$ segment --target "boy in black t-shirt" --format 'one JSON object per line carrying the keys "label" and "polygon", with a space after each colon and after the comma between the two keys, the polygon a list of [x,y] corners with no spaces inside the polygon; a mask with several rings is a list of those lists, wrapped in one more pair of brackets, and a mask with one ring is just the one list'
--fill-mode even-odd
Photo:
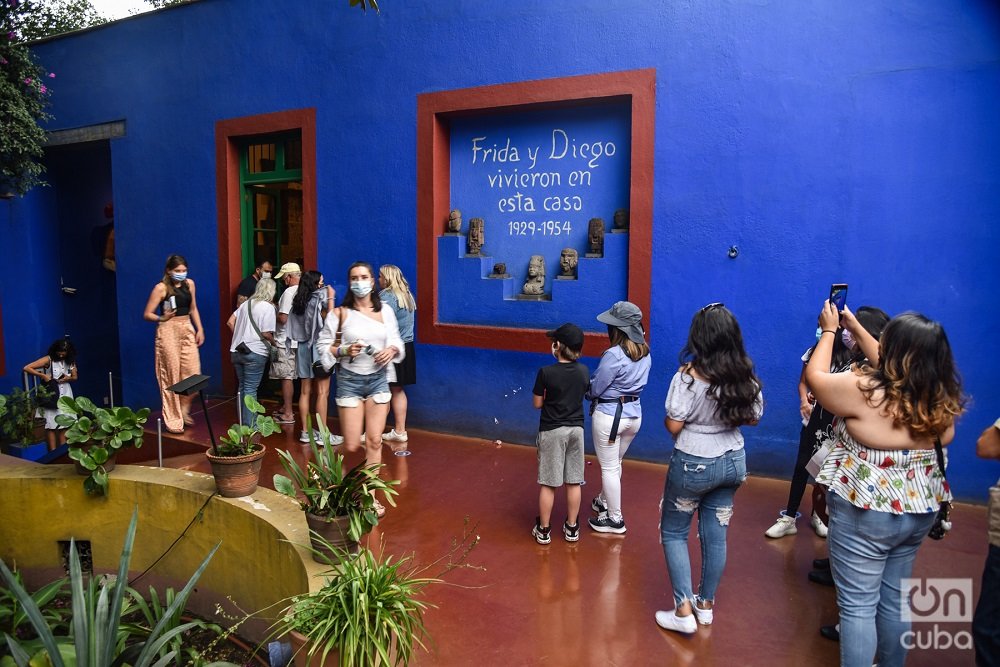
{"label": "boy in black t-shirt", "polygon": [[543,367],[538,372],[533,390],[534,407],[541,410],[539,431],[536,442],[538,449],[539,512],[532,534],[539,544],[550,544],[550,522],[556,489],[565,484],[567,496],[567,519],[563,527],[564,538],[572,543],[579,539],[578,515],[581,503],[581,485],[584,480],[584,423],[583,400],[589,386],[589,369],[577,360],[581,355],[584,339],[583,331],[574,324],[568,323],[546,334],[552,341],[551,351],[558,363]]}

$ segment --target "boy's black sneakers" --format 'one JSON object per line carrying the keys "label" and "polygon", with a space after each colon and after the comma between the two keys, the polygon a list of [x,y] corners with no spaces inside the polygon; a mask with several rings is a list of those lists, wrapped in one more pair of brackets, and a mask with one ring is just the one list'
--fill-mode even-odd
{"label": "boy's black sneakers", "polygon": [[595,496],[592,501],[591,506],[592,510],[599,514],[609,511],[607,505],[599,496]]}
{"label": "boy's black sneakers", "polygon": [[542,528],[540,525],[540,518],[536,516],[536,522],[531,532],[537,543],[544,545],[550,544],[551,540],[550,532],[551,530],[551,526]]}
{"label": "boy's black sneakers", "polygon": [[578,541],[580,537],[579,528],[579,523],[571,525],[564,521],[563,530],[565,540],[569,542],[574,542]]}

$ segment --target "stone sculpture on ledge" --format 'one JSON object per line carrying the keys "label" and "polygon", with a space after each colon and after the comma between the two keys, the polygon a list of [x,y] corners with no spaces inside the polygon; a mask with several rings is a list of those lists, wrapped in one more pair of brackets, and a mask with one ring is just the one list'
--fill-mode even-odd
{"label": "stone sculpture on ledge", "polygon": [[565,248],[561,251],[560,260],[560,272],[557,276],[557,280],[574,280],[577,278],[578,258],[578,251],[573,248]]}
{"label": "stone sculpture on ledge", "polygon": [[522,294],[527,296],[538,297],[544,294],[545,274],[545,268],[544,257],[541,255],[532,255],[529,262],[527,278],[523,286]]}
{"label": "stone sculpture on ledge", "polygon": [[604,244],[605,224],[602,218],[593,218],[589,220],[588,235],[588,251],[584,256],[590,258],[599,258],[604,256]]}
{"label": "stone sculpture on ledge", "polygon": [[449,217],[446,223],[446,235],[459,235],[461,231],[462,219],[462,215],[460,210],[456,209],[450,212]]}
{"label": "stone sculpture on ledge", "polygon": [[615,211],[613,221],[613,233],[625,233],[629,231],[630,223],[630,215],[629,210],[623,208]]}
{"label": "stone sculpture on ledge", "polygon": [[487,278],[494,279],[506,279],[512,277],[507,272],[507,268],[505,263],[498,263],[494,264],[492,273]]}
{"label": "stone sculpture on ledge", "polygon": [[481,252],[484,242],[484,218],[471,218],[469,222],[469,229],[467,241],[467,256],[472,256],[476,257],[481,256]]}

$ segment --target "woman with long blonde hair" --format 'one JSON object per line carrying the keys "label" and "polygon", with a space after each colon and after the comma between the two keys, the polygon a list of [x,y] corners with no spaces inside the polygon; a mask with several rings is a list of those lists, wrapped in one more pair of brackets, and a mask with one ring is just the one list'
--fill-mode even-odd
{"label": "woman with long blonde hair", "polygon": [[378,282],[381,290],[379,294],[382,303],[392,308],[397,320],[400,335],[405,347],[403,360],[387,367],[389,385],[392,396],[390,403],[394,421],[394,425],[391,431],[383,435],[383,440],[389,441],[394,450],[406,450],[408,438],[406,430],[406,421],[408,402],[404,386],[416,384],[416,368],[414,338],[414,314],[416,303],[407,281],[398,267],[391,264],[385,264],[380,267]]}

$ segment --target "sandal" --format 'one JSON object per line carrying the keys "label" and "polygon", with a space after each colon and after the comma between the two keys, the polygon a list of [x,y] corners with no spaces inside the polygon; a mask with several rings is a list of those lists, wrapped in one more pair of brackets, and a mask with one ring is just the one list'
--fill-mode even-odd
{"label": "sandal", "polygon": [[287,417],[277,412],[272,416],[276,422],[280,424],[295,424],[295,416]]}
{"label": "sandal", "polygon": [[373,506],[376,512],[376,516],[380,519],[384,517],[386,513],[385,507],[378,501],[374,499],[374,504]]}

